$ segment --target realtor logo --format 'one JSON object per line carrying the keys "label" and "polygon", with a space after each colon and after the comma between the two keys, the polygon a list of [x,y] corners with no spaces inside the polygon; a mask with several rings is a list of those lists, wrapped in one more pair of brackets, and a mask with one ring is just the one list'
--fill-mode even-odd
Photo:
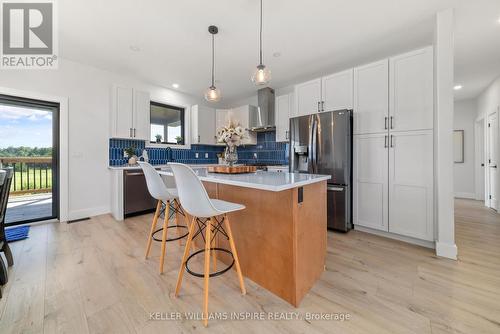
{"label": "realtor logo", "polygon": [[55,37],[56,25],[54,6],[54,2],[50,0],[34,2],[19,1],[3,0],[1,3],[2,32],[1,30],[1,69],[24,69],[57,68],[57,58],[56,51],[57,41]]}

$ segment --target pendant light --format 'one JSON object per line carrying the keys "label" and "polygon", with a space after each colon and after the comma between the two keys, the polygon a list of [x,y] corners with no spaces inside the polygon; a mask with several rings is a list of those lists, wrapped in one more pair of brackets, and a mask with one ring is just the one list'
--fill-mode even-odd
{"label": "pendant light", "polygon": [[260,53],[259,64],[256,69],[252,76],[252,80],[255,85],[265,85],[270,82],[271,78],[271,72],[263,63],[262,40],[262,31],[263,9],[262,0],[260,0],[260,28],[259,32]]}
{"label": "pendant light", "polygon": [[209,26],[208,30],[209,32],[212,36],[212,59],[211,86],[206,90],[205,95],[205,99],[210,102],[216,102],[220,101],[221,97],[221,93],[219,89],[215,87],[214,72],[215,67],[214,62],[214,53],[215,55],[214,48],[215,50],[214,43],[214,36],[218,33],[218,29],[217,26]]}

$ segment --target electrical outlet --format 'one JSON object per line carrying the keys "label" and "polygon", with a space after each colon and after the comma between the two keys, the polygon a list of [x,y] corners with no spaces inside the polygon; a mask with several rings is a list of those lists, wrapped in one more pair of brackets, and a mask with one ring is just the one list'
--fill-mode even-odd
{"label": "electrical outlet", "polygon": [[207,153],[205,153],[205,158],[208,159],[209,158],[209,154]]}
{"label": "electrical outlet", "polygon": [[257,153],[253,153],[253,158],[256,159],[258,158]]}
{"label": "electrical outlet", "polygon": [[195,153],[195,158],[198,159],[199,157],[199,153]]}
{"label": "electrical outlet", "polygon": [[123,157],[125,158],[129,157],[128,156],[125,150],[123,152]]}

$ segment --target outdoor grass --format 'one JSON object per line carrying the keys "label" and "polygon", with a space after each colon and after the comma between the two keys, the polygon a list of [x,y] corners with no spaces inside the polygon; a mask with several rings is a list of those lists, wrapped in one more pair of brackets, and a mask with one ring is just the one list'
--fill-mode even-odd
{"label": "outdoor grass", "polygon": [[[11,192],[16,191],[32,189],[41,189],[52,188],[52,170],[47,168],[47,172],[44,168],[41,169],[38,168],[34,169],[29,169],[29,183],[28,180],[28,173],[25,171],[16,171],[15,176],[12,181],[11,188]],[[22,181],[20,180],[22,176]]]}

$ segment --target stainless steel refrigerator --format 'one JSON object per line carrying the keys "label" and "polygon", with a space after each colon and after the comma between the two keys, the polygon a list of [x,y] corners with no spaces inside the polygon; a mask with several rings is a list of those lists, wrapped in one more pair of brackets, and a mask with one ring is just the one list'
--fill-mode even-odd
{"label": "stainless steel refrigerator", "polygon": [[331,175],[327,188],[327,228],[346,232],[352,228],[352,110],[338,110],[337,111],[325,112],[290,119],[290,172]]}

